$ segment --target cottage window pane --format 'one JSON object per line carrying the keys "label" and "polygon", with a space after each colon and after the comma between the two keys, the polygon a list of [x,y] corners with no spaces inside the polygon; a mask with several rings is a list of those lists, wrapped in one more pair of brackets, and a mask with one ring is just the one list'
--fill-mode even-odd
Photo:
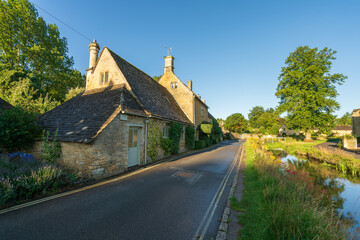
{"label": "cottage window pane", "polygon": [[138,138],[137,133],[138,133],[137,129],[133,129],[133,145],[131,146],[136,147],[137,147],[137,138],[138,140],[137,136]]}
{"label": "cottage window pane", "polygon": [[104,83],[104,73],[101,73],[101,83]]}
{"label": "cottage window pane", "polygon": [[133,129],[129,129],[128,145],[129,149],[130,148],[132,147],[133,137]]}
{"label": "cottage window pane", "polygon": [[109,73],[107,71],[105,74],[105,80],[106,84],[108,81],[108,77]]}

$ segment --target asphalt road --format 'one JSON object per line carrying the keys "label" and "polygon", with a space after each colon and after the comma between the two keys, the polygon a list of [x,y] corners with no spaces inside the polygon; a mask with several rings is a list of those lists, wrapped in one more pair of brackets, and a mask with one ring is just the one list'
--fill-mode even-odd
{"label": "asphalt road", "polygon": [[13,239],[77,239],[151,239],[182,240],[203,238],[209,240],[216,237],[220,219],[224,209],[236,167],[230,172],[235,162],[234,160],[240,146],[240,142],[227,141],[210,150],[170,162],[162,163],[139,173],[114,182],[13,211],[0,214],[0,240]]}

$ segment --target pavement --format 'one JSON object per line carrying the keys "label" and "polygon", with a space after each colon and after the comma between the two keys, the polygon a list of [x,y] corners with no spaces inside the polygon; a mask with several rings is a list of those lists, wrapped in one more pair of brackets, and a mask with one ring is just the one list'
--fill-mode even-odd
{"label": "pavement", "polygon": [[240,142],[234,141],[225,141],[214,147],[200,153],[152,166],[95,186],[69,193],[60,197],[8,211],[0,211],[0,239],[110,239],[192,239],[215,239],[219,228],[219,220],[222,216],[233,179],[238,158]]}

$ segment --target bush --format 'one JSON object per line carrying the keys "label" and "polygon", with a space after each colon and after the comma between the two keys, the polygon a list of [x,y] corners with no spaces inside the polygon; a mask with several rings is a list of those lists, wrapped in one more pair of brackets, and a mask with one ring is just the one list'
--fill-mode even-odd
{"label": "bush", "polygon": [[13,151],[25,149],[31,147],[35,140],[40,134],[40,129],[35,122],[35,115],[29,113],[17,107],[12,109],[3,111],[0,112],[0,146],[4,148],[9,151]]}
{"label": "bush", "polygon": [[35,195],[41,195],[46,194],[47,191],[56,190],[60,187],[72,183],[77,179],[74,175],[65,173],[57,166],[37,161],[29,154],[25,153],[14,153],[16,154],[3,155],[5,154],[0,155],[0,205],[10,201],[16,201],[32,197]]}
{"label": "bush", "polygon": [[179,148],[183,127],[181,124],[177,123],[172,123],[169,130],[169,139],[173,142],[171,152],[171,154],[178,154],[179,150]]}
{"label": "bush", "polygon": [[194,149],[195,145],[195,131],[194,127],[188,126],[185,129],[185,143],[186,147],[190,150]]}
{"label": "bush", "polygon": [[60,157],[61,153],[61,144],[58,142],[57,137],[58,130],[57,129],[54,138],[54,139],[51,143],[48,138],[49,136],[49,132],[46,133],[45,129],[43,132],[42,149],[41,158],[47,162],[49,163],[53,163]]}
{"label": "bush", "polygon": [[174,144],[172,140],[168,138],[162,138],[160,142],[160,145],[163,150],[164,150],[165,154],[166,155],[167,155],[171,154],[173,147]]}
{"label": "bush", "polygon": [[201,149],[206,147],[206,141],[204,140],[198,140],[200,141],[195,141],[195,149]]}
{"label": "bush", "polygon": [[155,123],[151,123],[149,126],[148,139],[148,143],[147,147],[148,155],[151,159],[153,161],[155,161],[158,156],[158,148],[160,145],[161,138],[161,134],[160,127]]}

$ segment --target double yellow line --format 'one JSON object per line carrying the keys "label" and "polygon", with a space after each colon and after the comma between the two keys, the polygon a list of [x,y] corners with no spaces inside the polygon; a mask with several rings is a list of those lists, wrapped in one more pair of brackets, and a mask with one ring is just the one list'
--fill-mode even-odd
{"label": "double yellow line", "polygon": [[[230,167],[227,172],[223,179],[212,200],[203,218],[192,239],[193,240],[194,240],[198,239],[203,240],[207,231],[219,202],[224,192],[224,190],[231,175],[233,170],[237,163],[239,163],[240,165],[241,153],[243,148],[243,144],[241,144]],[[200,234],[201,231],[201,236]]]}

